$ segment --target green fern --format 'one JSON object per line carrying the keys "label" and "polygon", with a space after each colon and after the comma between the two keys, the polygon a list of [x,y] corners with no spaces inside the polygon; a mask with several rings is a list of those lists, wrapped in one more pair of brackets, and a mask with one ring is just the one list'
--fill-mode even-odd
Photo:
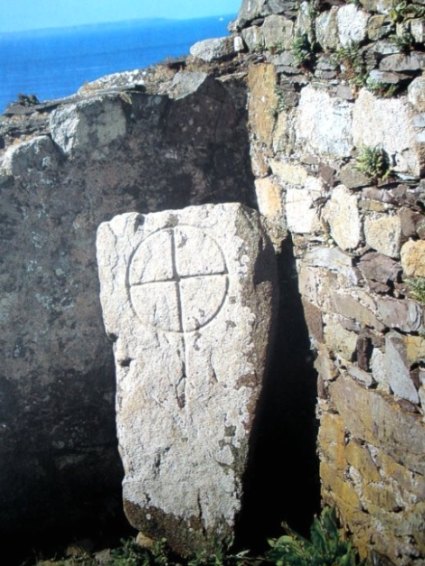
{"label": "green fern", "polygon": [[338,529],[335,511],[329,508],[325,508],[322,513],[320,519],[315,518],[310,532],[311,540],[305,539],[286,527],[286,529],[290,534],[284,535],[277,539],[268,540],[271,548],[265,557],[277,566],[362,566],[364,562],[359,561],[357,554],[350,542],[342,539]]}

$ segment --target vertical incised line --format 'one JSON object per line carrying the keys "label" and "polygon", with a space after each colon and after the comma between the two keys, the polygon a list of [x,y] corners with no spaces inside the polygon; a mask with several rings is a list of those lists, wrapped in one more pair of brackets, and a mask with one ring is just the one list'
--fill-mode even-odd
{"label": "vertical incised line", "polygon": [[187,352],[183,316],[183,309],[180,285],[181,278],[177,268],[176,255],[176,246],[174,229],[170,229],[171,242],[172,262],[173,280],[175,281],[177,297],[177,303],[179,326],[179,331],[181,332],[183,349],[182,370],[182,374],[176,386],[176,395],[178,406],[182,409],[186,403],[186,390],[187,368]]}

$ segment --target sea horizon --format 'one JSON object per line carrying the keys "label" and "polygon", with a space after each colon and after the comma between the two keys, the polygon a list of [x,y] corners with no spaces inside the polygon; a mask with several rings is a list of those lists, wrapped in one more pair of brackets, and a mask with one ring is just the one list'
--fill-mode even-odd
{"label": "sea horizon", "polygon": [[228,35],[227,25],[237,14],[225,14],[204,18],[182,19],[160,18],[151,18],[63,27],[52,27],[6,32],[0,32],[0,113],[4,111],[9,104],[16,100],[19,94],[34,95],[41,101],[69,96],[76,92],[83,84],[113,73],[142,69],[162,61],[168,57],[188,55],[190,46],[200,40]]}

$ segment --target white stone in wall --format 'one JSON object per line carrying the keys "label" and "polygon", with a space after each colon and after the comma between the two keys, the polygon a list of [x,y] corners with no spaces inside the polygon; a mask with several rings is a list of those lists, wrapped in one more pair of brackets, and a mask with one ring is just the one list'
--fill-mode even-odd
{"label": "white stone in wall", "polygon": [[324,157],[348,157],[353,149],[352,130],[352,112],[353,104],[330,96],[327,92],[315,88],[309,85],[302,89],[299,106],[297,112],[295,127],[295,133],[298,145],[305,151],[310,151]]}
{"label": "white stone in wall", "polygon": [[390,257],[398,258],[400,254],[401,238],[401,222],[399,216],[391,216],[384,214],[375,214],[366,217],[364,229],[366,242],[370,247],[379,252]]}
{"label": "white stone in wall", "polygon": [[330,200],[325,207],[323,214],[324,218],[328,222],[332,236],[338,246],[344,250],[348,250],[356,248],[360,242],[361,234],[361,221],[358,209],[358,197],[347,189],[345,186],[341,185],[333,189]]}
{"label": "white stone in wall", "polygon": [[404,350],[403,339],[397,332],[391,332],[386,335],[385,348],[385,366],[388,382],[394,394],[415,404],[419,403],[419,396],[414,384],[410,376],[410,372],[406,364],[406,357]]}
{"label": "white stone in wall", "polygon": [[349,4],[338,9],[337,16],[337,21],[339,41],[343,46],[347,46],[353,43],[358,43],[365,39],[367,31],[367,24],[369,17],[367,13],[359,9],[353,4]]}
{"label": "white stone in wall", "polygon": [[318,213],[318,208],[315,202],[322,194],[323,186],[319,179],[310,176],[306,180],[303,188],[288,187],[286,191],[286,199],[285,204],[287,228],[294,233],[310,233],[319,230],[321,226],[320,219]]}
{"label": "white stone in wall", "polygon": [[408,101],[417,111],[421,113],[425,112],[425,76],[415,78],[409,85],[408,88]]}
{"label": "white stone in wall", "polygon": [[376,97],[366,89],[362,89],[354,105],[353,120],[353,134],[354,142],[357,147],[365,146],[372,147],[382,147],[394,162],[393,170],[418,175],[424,166],[425,155],[424,143],[417,140],[418,133],[414,127],[414,113],[407,101],[407,97],[385,99]]}
{"label": "white stone in wall", "polygon": [[256,212],[238,204],[209,205],[143,215],[134,213],[121,215],[98,227],[97,245],[102,307],[107,333],[113,337],[117,377],[117,427],[120,451],[124,466],[123,496],[126,513],[132,525],[149,536],[164,536],[175,550],[186,555],[202,548],[213,550],[215,544],[231,542],[236,515],[241,507],[242,483],[253,420],[266,366],[276,288],[274,251],[263,229],[261,216]]}
{"label": "white stone in wall", "polygon": [[335,49],[338,45],[338,29],[337,16],[338,8],[334,6],[329,10],[327,10],[319,14],[316,19],[316,32],[317,40],[324,50]]}

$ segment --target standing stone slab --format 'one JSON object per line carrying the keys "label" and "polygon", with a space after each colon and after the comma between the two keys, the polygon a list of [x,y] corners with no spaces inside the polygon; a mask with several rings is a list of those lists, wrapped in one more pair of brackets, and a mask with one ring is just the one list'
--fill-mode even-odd
{"label": "standing stone slab", "polygon": [[186,555],[202,548],[211,550],[218,544],[229,544],[232,539],[236,516],[241,507],[242,483],[255,410],[265,372],[275,298],[275,261],[272,247],[264,232],[259,213],[238,204],[223,204],[194,207],[145,215],[133,213],[116,216],[111,222],[100,224],[97,245],[103,315],[107,332],[113,340],[117,375],[117,425],[120,449],[125,471],[123,486],[124,507],[129,520],[134,527],[152,537],[163,536],[177,552]]}

